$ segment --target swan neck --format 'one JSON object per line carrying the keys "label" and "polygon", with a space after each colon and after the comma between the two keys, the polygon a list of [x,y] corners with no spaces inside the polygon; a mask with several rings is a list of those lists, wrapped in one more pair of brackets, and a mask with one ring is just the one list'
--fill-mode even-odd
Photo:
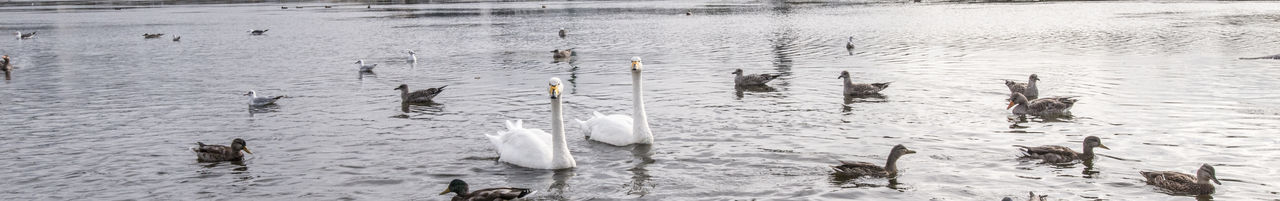
{"label": "swan neck", "polygon": [[576,165],[567,147],[565,136],[565,132],[563,124],[562,106],[562,102],[560,98],[555,98],[551,100],[552,140],[552,163],[557,166],[556,168],[565,168],[572,167]]}
{"label": "swan neck", "polygon": [[647,114],[644,108],[642,79],[641,72],[632,70],[633,84],[633,103],[634,107],[633,110],[634,114],[633,119],[633,132],[640,137],[642,142],[651,142],[653,137],[647,118]]}

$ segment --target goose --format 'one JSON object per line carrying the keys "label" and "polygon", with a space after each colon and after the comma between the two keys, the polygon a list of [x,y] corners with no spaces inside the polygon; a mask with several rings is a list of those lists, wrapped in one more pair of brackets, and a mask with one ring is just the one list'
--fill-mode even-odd
{"label": "goose", "polygon": [[28,39],[36,35],[36,32],[34,31],[30,33],[24,34],[19,31],[15,31],[16,35],[18,38],[19,39]]}
{"label": "goose", "polygon": [[1195,176],[1179,172],[1169,171],[1141,171],[1140,173],[1146,180],[1147,184],[1159,187],[1174,193],[1179,194],[1208,195],[1214,193],[1215,189],[1214,185],[1209,182],[1211,181],[1221,186],[1221,182],[1216,177],[1216,172],[1214,168],[1208,164],[1203,164],[1197,171]]}
{"label": "goose", "polygon": [[881,91],[888,87],[891,82],[877,83],[853,83],[851,80],[849,71],[842,71],[840,76],[838,78],[844,78],[843,93],[846,96],[861,96],[878,94]]}
{"label": "goose", "polygon": [[1027,83],[1020,83],[1010,80],[1005,80],[1005,84],[1009,89],[1011,93],[1016,92],[1021,93],[1025,96],[1029,98],[1034,99],[1038,97],[1038,91],[1036,83],[1040,80],[1037,74],[1031,74]]}
{"label": "goose", "polygon": [[1008,100],[1010,101],[1006,109],[1013,108],[1012,113],[1015,115],[1028,115],[1043,116],[1064,115],[1069,114],[1069,110],[1078,99],[1071,97],[1056,97],[1042,98],[1029,101],[1027,98],[1020,93],[1014,92]]}
{"label": "goose", "polygon": [[635,116],[629,116],[620,114],[606,115],[597,112],[593,112],[593,117],[585,121],[575,119],[584,129],[587,133],[586,135],[589,139],[605,143],[616,146],[626,146],[632,144],[652,144],[654,139],[649,125],[644,107],[642,96],[643,89],[641,76],[643,68],[642,67],[641,58],[637,56],[632,58],[631,67],[633,86],[633,111]]}
{"label": "goose", "polygon": [[431,102],[434,97],[440,94],[447,85],[436,88],[430,88],[423,90],[419,90],[411,92],[409,90],[407,84],[402,84],[393,90],[400,90],[401,94],[402,102],[406,104],[411,103],[426,103]]}
{"label": "goose", "polygon": [[251,90],[243,95],[249,96],[249,101],[248,105],[252,107],[259,107],[274,104],[276,100],[284,97],[285,96],[265,97],[258,97],[255,90]]}
{"label": "goose", "polygon": [[418,59],[416,56],[416,52],[412,50],[406,49],[406,50],[409,55],[407,62],[412,63],[416,63]]}
{"label": "goose", "polygon": [[254,29],[250,29],[248,32],[252,35],[261,35],[268,31],[270,29],[258,30]]}
{"label": "goose", "polygon": [[525,188],[519,188],[505,187],[482,189],[474,191],[468,192],[469,187],[467,183],[459,179],[453,179],[447,189],[438,195],[444,195],[452,192],[456,195],[450,200],[455,201],[487,201],[508,200],[512,200],[530,195],[535,191]]}
{"label": "goose", "polygon": [[1040,159],[1044,163],[1069,163],[1077,160],[1086,161],[1091,161],[1094,157],[1093,147],[1096,147],[1110,150],[1109,148],[1101,143],[1099,138],[1095,136],[1088,136],[1084,139],[1083,146],[1083,153],[1077,152],[1066,147],[1055,145],[1046,145],[1035,147],[1031,147],[1020,145],[1013,145],[1016,147],[1020,147],[1020,150],[1025,154],[1021,157],[1035,159]]}
{"label": "goose", "polygon": [[379,64],[368,64],[367,66],[363,60],[359,60],[354,64],[358,64],[360,72],[372,72],[372,70]]}
{"label": "goose", "polygon": [[574,55],[573,48],[569,48],[571,49],[560,50],[558,49],[551,51],[553,54],[553,58],[556,59],[563,59],[568,58]]}
{"label": "goose", "polygon": [[567,146],[563,124],[561,90],[562,83],[560,79],[554,77],[549,80],[549,91],[550,98],[552,131],[551,135],[540,129],[523,128],[522,120],[506,121],[507,131],[500,131],[494,134],[485,134],[488,139],[493,143],[499,155],[499,161],[505,162],[522,167],[538,169],[563,169],[576,167],[576,163]]}
{"label": "goose", "polygon": [[838,161],[842,164],[836,166],[832,166],[832,169],[836,171],[836,173],[854,177],[861,177],[866,176],[870,177],[893,178],[897,177],[898,170],[896,166],[896,161],[901,157],[907,154],[913,154],[917,152],[911,150],[900,144],[893,147],[887,159],[885,166],[879,166],[872,163],[864,162],[858,162]]}
{"label": "goose", "polygon": [[559,37],[564,38],[567,36],[567,32],[564,28],[560,28],[559,32],[558,33]]}
{"label": "goose", "polygon": [[855,45],[853,43],[853,38],[854,37],[850,36],[846,45],[846,49],[848,50],[852,50],[855,49]]}
{"label": "goose", "polygon": [[737,69],[731,74],[735,74],[735,85],[740,86],[747,86],[764,85],[768,82],[779,77],[779,75],[765,74],[755,74],[743,75],[744,73],[742,69]]}
{"label": "goose", "polygon": [[144,39],[152,39],[159,38],[166,34],[161,33],[153,34],[147,33],[143,33]]}
{"label": "goose", "polygon": [[219,145],[207,145],[197,141],[197,147],[190,148],[195,154],[199,162],[210,162],[233,161],[241,161],[244,155],[239,151],[243,151],[250,154],[253,154],[247,147],[245,141],[239,138],[235,138],[229,146]]}

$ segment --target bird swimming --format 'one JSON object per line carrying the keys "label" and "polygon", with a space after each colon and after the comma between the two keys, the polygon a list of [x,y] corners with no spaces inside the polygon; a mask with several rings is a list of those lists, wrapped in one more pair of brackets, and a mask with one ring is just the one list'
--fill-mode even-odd
{"label": "bird swimming", "polygon": [[736,75],[734,80],[736,86],[747,86],[764,85],[768,82],[777,78],[781,76],[777,75],[769,74],[754,74],[744,75],[743,69],[736,69],[732,74]]}
{"label": "bird swimming", "polygon": [[262,35],[270,29],[258,30],[254,29],[250,29],[248,32],[252,35]]}
{"label": "bird swimming", "polygon": [[898,170],[896,164],[897,160],[904,155],[917,153],[915,151],[911,150],[900,144],[894,146],[891,151],[884,166],[881,166],[866,162],[860,162],[838,161],[842,164],[830,167],[838,174],[854,177],[861,177],[865,176],[872,177],[893,178],[897,177]]}
{"label": "bird swimming", "polygon": [[1013,145],[1019,148],[1024,154],[1022,158],[1039,159],[1044,163],[1069,163],[1077,160],[1084,161],[1092,161],[1095,156],[1093,148],[1096,147],[1110,150],[1109,148],[1101,143],[1100,138],[1093,136],[1088,136],[1084,139],[1083,146],[1083,153],[1075,151],[1063,146],[1053,145],[1046,145],[1035,147],[1031,147],[1020,145]]}
{"label": "bird swimming", "polygon": [[359,60],[354,64],[358,64],[359,70],[359,71],[364,72],[372,72],[372,70],[379,64],[368,64],[367,66],[363,60]]}
{"label": "bird swimming", "polygon": [[447,85],[436,88],[431,88],[410,92],[408,88],[407,84],[402,84],[393,90],[400,90],[401,92],[402,102],[407,103],[424,103],[431,102],[434,97],[440,94]]}
{"label": "bird swimming", "polygon": [[1140,174],[1146,179],[1146,183],[1150,185],[1156,186],[1176,194],[1207,195],[1215,193],[1215,187],[1210,181],[1219,185],[1222,183],[1216,177],[1216,170],[1210,164],[1203,164],[1197,171],[1195,176],[1184,173],[1172,171],[1141,171]]}
{"label": "bird swimming", "polygon": [[207,145],[197,141],[197,147],[192,147],[191,149],[196,155],[199,162],[210,162],[233,161],[242,161],[243,157],[242,150],[246,153],[253,154],[247,147],[245,141],[239,138],[235,138],[229,146],[219,145]]}
{"label": "bird swimming", "polygon": [[452,192],[456,195],[450,200],[455,201],[489,201],[512,200],[525,197],[535,192],[525,188],[519,188],[505,187],[482,189],[468,192],[469,188],[467,183],[459,179],[453,179],[447,189],[438,195],[444,195]]}
{"label": "bird swimming", "polygon": [[1011,93],[1016,92],[1021,93],[1028,98],[1033,99],[1038,98],[1038,91],[1036,83],[1040,80],[1037,74],[1030,74],[1029,78],[1027,83],[1020,83],[1010,80],[1005,80],[1005,84],[1009,89]]}
{"label": "bird swimming", "polygon": [[17,39],[28,39],[34,37],[36,34],[36,32],[34,31],[30,33],[24,34],[19,31],[15,31]]}
{"label": "bird swimming", "polygon": [[1071,108],[1077,100],[1073,97],[1054,97],[1042,98],[1029,101],[1025,96],[1017,92],[1013,92],[1008,100],[1010,101],[1006,109],[1013,109],[1011,112],[1015,115],[1027,115],[1044,116],[1065,115],[1069,114]]}
{"label": "bird swimming", "polygon": [[590,119],[583,121],[575,119],[582,127],[586,132],[587,138],[591,140],[605,143],[616,146],[625,146],[633,144],[652,144],[654,140],[651,128],[649,124],[643,101],[643,87],[642,76],[643,66],[640,57],[637,56],[632,58],[629,69],[632,73],[633,105],[633,115],[614,114],[610,115],[605,115],[593,110],[593,115]]}
{"label": "bird swimming", "polygon": [[485,135],[494,145],[499,156],[498,161],[509,163],[518,166],[537,169],[563,169],[576,167],[576,162],[567,147],[563,123],[562,98],[562,83],[560,79],[554,77],[549,80],[548,90],[550,101],[550,108],[551,134],[539,129],[523,128],[522,120],[506,121],[507,130]]}
{"label": "bird swimming", "polygon": [[877,83],[853,83],[851,80],[849,71],[842,71],[838,79],[843,77],[843,94],[846,96],[862,96],[878,94],[881,91],[888,87],[891,82]]}
{"label": "bird swimming", "polygon": [[166,34],[161,33],[153,34],[147,33],[143,33],[144,39],[152,39],[159,38]]}
{"label": "bird swimming", "polygon": [[553,58],[558,59],[563,59],[568,58],[574,55],[573,48],[569,48],[571,49],[560,50],[558,49],[550,51],[553,53]]}
{"label": "bird swimming", "polygon": [[252,107],[259,107],[268,105],[273,104],[279,99],[285,96],[263,97],[258,97],[255,90],[251,90],[244,94],[244,96],[249,96],[249,100],[248,105]]}

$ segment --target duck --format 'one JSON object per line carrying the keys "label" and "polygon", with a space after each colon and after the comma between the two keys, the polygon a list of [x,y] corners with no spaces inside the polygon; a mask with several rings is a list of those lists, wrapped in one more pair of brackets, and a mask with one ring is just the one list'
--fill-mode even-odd
{"label": "duck", "polygon": [[568,58],[572,56],[574,56],[573,48],[569,48],[571,49],[560,50],[558,49],[550,51],[553,53],[553,58],[556,59],[563,59]]}
{"label": "duck", "polygon": [[541,169],[550,169],[554,170],[572,168],[576,167],[576,162],[567,147],[563,122],[562,101],[562,83],[559,78],[553,77],[548,82],[549,86],[548,91],[550,100],[551,112],[550,116],[552,132],[551,134],[539,129],[523,128],[522,120],[506,121],[507,130],[498,132],[494,134],[484,134],[493,143],[499,156],[498,161],[507,163],[526,168]]}
{"label": "duck", "polygon": [[249,101],[248,105],[252,107],[260,107],[268,105],[273,104],[279,99],[285,96],[263,97],[258,97],[255,90],[251,90],[244,94],[244,96],[249,96]]}
{"label": "duck", "polygon": [[1203,164],[1197,171],[1195,176],[1184,173],[1171,171],[1140,171],[1140,174],[1146,179],[1146,183],[1150,185],[1156,186],[1174,193],[1181,194],[1206,195],[1213,194],[1215,190],[1214,185],[1210,181],[1219,185],[1223,185],[1216,177],[1216,171],[1210,164]]}
{"label": "duck", "polygon": [[1007,86],[1011,93],[1015,92],[1020,93],[1029,98],[1034,99],[1038,97],[1038,91],[1036,83],[1040,80],[1037,74],[1031,74],[1029,77],[1028,82],[1024,83],[1020,83],[1010,80],[1005,80],[1005,85]]}
{"label": "duck", "polygon": [[418,59],[416,56],[416,52],[412,50],[406,49],[406,51],[409,55],[408,59],[407,60],[408,63],[416,63]]}
{"label": "duck", "polygon": [[252,35],[262,35],[270,29],[259,30],[253,29],[251,29],[247,31]]}
{"label": "duck", "polygon": [[176,36],[172,38],[172,41],[175,42],[180,42],[181,38],[181,36]]}
{"label": "duck", "polygon": [[236,137],[229,146],[219,145],[207,145],[197,141],[197,147],[192,147],[191,150],[196,154],[198,161],[203,162],[239,161],[242,161],[244,155],[240,152],[243,151],[246,153],[253,154],[247,147],[246,142],[242,139]]}
{"label": "duck", "polygon": [[450,200],[455,201],[488,201],[511,200],[527,196],[533,193],[530,189],[524,188],[503,187],[495,188],[482,189],[474,191],[468,192],[469,185],[461,179],[453,179],[447,189],[438,195],[444,195],[452,192],[456,195]]}
{"label": "duck", "polygon": [[[1042,195],[1038,196],[1033,192],[1029,192],[1029,198],[1026,200],[1031,201],[1043,201],[1047,200],[1047,195]],[[1013,201],[1013,198],[1007,197],[1005,197],[1001,200],[1004,201]]]}
{"label": "duck", "polygon": [[846,45],[846,49],[848,50],[852,50],[855,49],[855,46],[853,42],[853,38],[854,37],[850,36]]}
{"label": "duck", "polygon": [[34,37],[36,34],[36,32],[34,31],[30,33],[24,34],[20,31],[15,31],[16,35],[18,39],[28,39]]}
{"label": "duck", "polygon": [[742,69],[737,69],[731,74],[735,74],[735,85],[740,86],[749,86],[764,85],[768,82],[777,78],[781,75],[763,74],[755,74],[743,75],[744,73]]}
{"label": "duck", "polygon": [[1013,92],[1008,100],[1010,101],[1006,109],[1012,108],[1012,114],[1017,115],[1053,116],[1058,115],[1065,115],[1069,114],[1071,108],[1077,100],[1073,97],[1056,97],[1042,98],[1029,101],[1027,97],[1017,92]]}
{"label": "duck", "polygon": [[560,28],[559,32],[558,33],[559,37],[564,38],[567,36],[567,32],[564,28]]}
{"label": "duck", "polygon": [[1031,147],[1020,145],[1013,145],[1016,147],[1020,147],[1020,150],[1025,154],[1021,157],[1035,159],[1040,159],[1044,163],[1069,163],[1077,160],[1086,161],[1091,161],[1094,157],[1093,147],[1095,147],[1110,150],[1109,147],[1102,144],[1100,138],[1093,136],[1088,136],[1084,139],[1083,146],[1083,153],[1075,151],[1063,146],[1053,145],[1046,145],[1035,147]]}
{"label": "duck", "polygon": [[633,144],[652,144],[654,139],[647,117],[643,99],[642,64],[642,59],[637,56],[632,58],[630,68],[632,76],[633,102],[633,116],[619,114],[605,115],[597,111],[593,111],[593,117],[585,121],[575,119],[582,127],[586,133],[586,137],[591,140],[601,142],[615,146],[625,146]]}
{"label": "duck", "polygon": [[166,34],[160,33],[155,34],[147,33],[143,33],[144,39],[152,39],[159,38]]}
{"label": "duck", "polygon": [[862,96],[878,94],[881,91],[887,88],[891,82],[877,83],[853,83],[851,80],[849,71],[842,71],[838,79],[843,77],[844,81],[843,94],[846,96]]}
{"label": "duck", "polygon": [[3,55],[0,59],[0,71],[2,71],[6,73],[7,74],[13,71],[13,67],[11,63],[10,57],[7,55]]}
{"label": "duck", "polygon": [[379,64],[368,64],[367,66],[363,60],[359,60],[354,64],[358,64],[359,70],[361,72],[372,72],[372,70]]}
{"label": "duck", "polygon": [[440,94],[447,85],[442,86],[437,88],[430,88],[423,90],[419,90],[411,92],[409,90],[407,84],[402,84],[393,90],[400,90],[401,94],[402,102],[407,104],[410,103],[426,103],[431,102],[434,97]]}
{"label": "duck", "polygon": [[880,166],[866,162],[858,162],[838,161],[842,164],[836,166],[832,166],[832,168],[836,173],[854,177],[870,177],[893,178],[897,177],[898,170],[895,162],[901,157],[907,154],[913,154],[917,152],[909,149],[903,145],[900,144],[893,147],[889,155],[885,166]]}

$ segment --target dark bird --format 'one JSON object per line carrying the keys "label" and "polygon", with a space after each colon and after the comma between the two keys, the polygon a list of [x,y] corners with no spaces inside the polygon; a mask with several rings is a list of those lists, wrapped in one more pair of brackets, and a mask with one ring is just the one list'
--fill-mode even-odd
{"label": "dark bird", "polygon": [[854,177],[864,177],[862,176],[889,178],[893,178],[897,177],[898,170],[896,166],[896,161],[903,155],[916,153],[915,151],[911,150],[900,144],[893,147],[887,159],[885,166],[879,166],[872,163],[864,162],[857,162],[839,161],[841,164],[837,166],[832,166],[832,169],[836,171],[836,173]]}
{"label": "dark bird", "polygon": [[1020,93],[1015,92],[1010,95],[1009,101],[1010,101],[1006,109],[1013,108],[1012,113],[1016,115],[1054,116],[1055,115],[1066,115],[1077,100],[1073,97],[1052,97],[1029,100]]}
{"label": "dark bird", "polygon": [[567,36],[567,31],[563,28],[561,28],[558,33],[559,35],[559,37],[564,38]]}
{"label": "dark bird", "polygon": [[171,40],[175,42],[180,42],[181,36],[176,36]]}
{"label": "dark bird", "polygon": [[16,35],[18,38],[19,39],[28,39],[36,35],[36,32],[34,31],[30,33],[24,34],[19,31],[15,31]]}
{"label": "dark bird", "polygon": [[1029,78],[1027,83],[1020,83],[1010,80],[1005,80],[1005,84],[1009,89],[1011,93],[1014,92],[1022,93],[1025,96],[1031,99],[1034,99],[1038,97],[1038,91],[1036,83],[1040,80],[1036,74],[1030,74]]}
{"label": "dark bird", "polygon": [[1093,150],[1094,147],[1109,149],[1109,148],[1101,143],[1099,138],[1095,136],[1089,136],[1084,139],[1083,146],[1083,153],[1075,151],[1063,146],[1053,145],[1046,145],[1035,147],[1031,147],[1020,145],[1013,145],[1016,147],[1020,147],[1020,149],[1024,154],[1023,158],[1040,159],[1044,163],[1069,163],[1077,160],[1086,161],[1090,161],[1095,157]]}
{"label": "dark bird", "polygon": [[568,58],[574,55],[573,48],[569,48],[571,49],[560,50],[558,49],[550,51],[553,53],[553,58],[556,59],[561,59]]}
{"label": "dark bird", "polygon": [[247,153],[252,154],[252,153],[247,147],[245,141],[239,138],[235,138],[232,142],[230,146],[218,145],[207,145],[197,141],[197,147],[192,147],[191,150],[196,154],[198,161],[203,162],[237,161],[241,161],[244,155],[240,151],[242,150]]}
{"label": "dark bird", "polygon": [[754,74],[744,75],[743,69],[737,69],[731,74],[735,74],[735,85],[740,86],[746,86],[765,85],[766,83],[779,77],[779,75],[765,74]]}
{"label": "dark bird", "polygon": [[1209,182],[1211,181],[1221,186],[1221,182],[1216,177],[1216,170],[1208,164],[1203,164],[1197,171],[1195,176],[1179,172],[1169,171],[1141,171],[1140,173],[1146,180],[1147,184],[1162,188],[1176,194],[1208,195],[1214,193],[1215,189],[1214,185]]}
{"label": "dark bird", "polygon": [[846,49],[848,50],[852,50],[855,49],[855,46],[852,40],[854,39],[852,38],[854,37],[850,36],[846,45]]}
{"label": "dark bird", "polygon": [[446,190],[440,193],[439,195],[443,195],[452,192],[457,194],[450,200],[455,201],[490,201],[511,200],[527,196],[533,193],[530,189],[506,187],[482,189],[471,192],[468,192],[468,184],[460,179],[453,179]]}
{"label": "dark bird", "polygon": [[248,31],[251,35],[261,35],[268,31],[269,29],[260,30],[252,29]]}
{"label": "dark bird", "polygon": [[436,88],[431,88],[423,90],[419,90],[410,92],[407,84],[402,84],[393,90],[400,90],[401,94],[402,102],[406,104],[411,103],[425,103],[432,102],[433,98],[443,92],[443,90],[447,85]]}
{"label": "dark bird", "polygon": [[159,38],[166,34],[161,33],[153,34],[147,33],[143,33],[144,39],[152,39]]}

